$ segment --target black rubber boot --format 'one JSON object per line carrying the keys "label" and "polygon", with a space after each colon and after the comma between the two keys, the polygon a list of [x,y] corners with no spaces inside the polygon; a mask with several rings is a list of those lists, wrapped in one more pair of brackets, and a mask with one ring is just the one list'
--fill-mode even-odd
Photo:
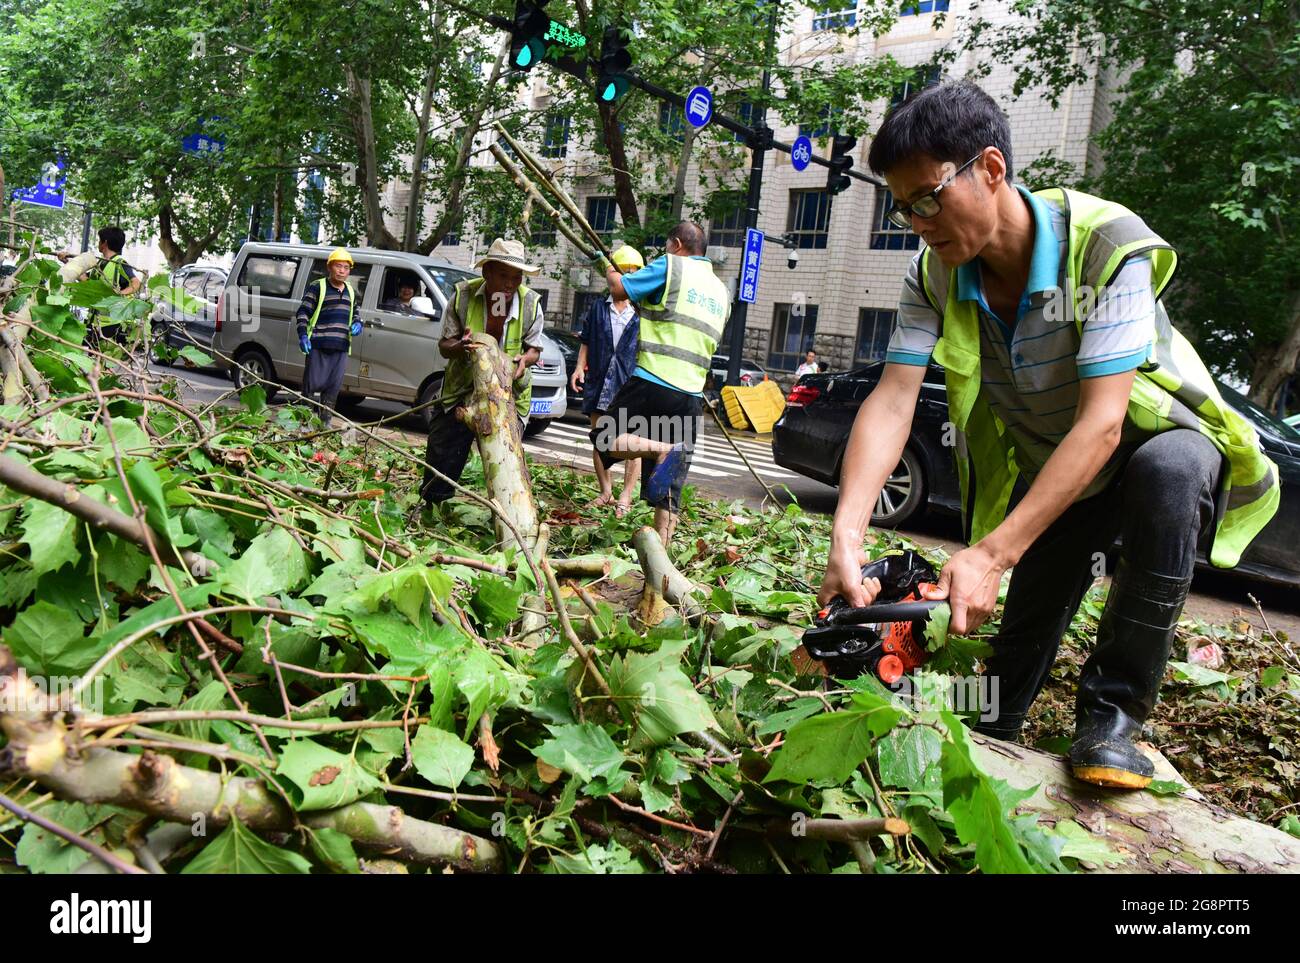
{"label": "black rubber boot", "polygon": [[1151,782],[1155,766],[1133,743],[1155,703],[1184,602],[1190,589],[1191,577],[1173,577],[1131,569],[1122,559],[1115,573],[1099,625],[1095,649],[1082,670],[1076,709],[1076,732],[1069,759],[1076,779],[1113,788],[1142,789]]}

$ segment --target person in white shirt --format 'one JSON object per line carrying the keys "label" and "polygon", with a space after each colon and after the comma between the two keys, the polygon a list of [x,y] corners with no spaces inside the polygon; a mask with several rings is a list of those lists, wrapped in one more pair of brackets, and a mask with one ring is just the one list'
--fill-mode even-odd
{"label": "person in white shirt", "polygon": [[810,350],[806,352],[805,361],[796,368],[795,375],[796,380],[806,374],[814,374],[819,372],[819,368],[814,350]]}

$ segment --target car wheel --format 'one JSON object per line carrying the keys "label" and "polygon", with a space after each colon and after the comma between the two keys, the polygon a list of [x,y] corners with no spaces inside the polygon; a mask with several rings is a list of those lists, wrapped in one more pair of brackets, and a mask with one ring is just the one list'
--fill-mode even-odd
{"label": "car wheel", "polygon": [[442,376],[440,375],[431,379],[424,385],[417,399],[417,406],[429,404],[417,413],[423,428],[427,432],[431,426],[432,416],[432,404],[438,396],[442,385]]}
{"label": "car wheel", "polygon": [[523,437],[528,438],[534,437],[547,429],[553,419],[548,418],[546,419],[530,419],[526,425],[523,432]]}
{"label": "car wheel", "polygon": [[887,479],[879,495],[871,523],[876,527],[894,528],[919,515],[924,506],[925,490],[924,473],[920,459],[909,446],[904,450],[900,462]]}
{"label": "car wheel", "polygon": [[274,367],[269,357],[261,348],[250,347],[242,350],[234,358],[237,364],[232,373],[235,386],[240,389],[256,384],[261,384],[266,392],[266,399],[269,403],[278,392],[279,386],[275,379]]}

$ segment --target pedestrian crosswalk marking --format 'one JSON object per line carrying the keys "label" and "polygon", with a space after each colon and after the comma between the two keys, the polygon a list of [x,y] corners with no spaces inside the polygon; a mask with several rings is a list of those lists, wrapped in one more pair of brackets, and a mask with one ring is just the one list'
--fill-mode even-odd
{"label": "pedestrian crosswalk marking", "polygon": [[[543,456],[571,467],[587,469],[591,465],[589,429],[581,425],[554,422],[546,428],[546,434],[528,439],[525,443],[525,450],[534,456]],[[690,474],[708,478],[727,478],[748,475],[750,471],[727,442],[714,436],[700,435],[697,440],[690,468]],[[769,446],[740,439],[737,443],[759,475],[773,479],[797,478],[794,474],[774,466]]]}

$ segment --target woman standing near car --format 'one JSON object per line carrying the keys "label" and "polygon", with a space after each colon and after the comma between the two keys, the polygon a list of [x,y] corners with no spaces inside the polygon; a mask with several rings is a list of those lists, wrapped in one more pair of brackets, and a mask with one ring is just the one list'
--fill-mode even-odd
{"label": "woman standing near car", "polygon": [[[581,387],[583,392],[582,411],[588,414],[593,428],[616,394],[635,369],[639,335],[639,316],[634,305],[628,300],[615,301],[610,295],[592,302],[581,322],[579,355],[570,381],[575,392]],[[616,513],[620,518],[628,511],[640,473],[640,459],[625,462],[625,482],[616,507]],[[612,261],[623,274],[632,273],[644,266],[644,259],[634,248],[624,245],[613,253]],[[612,478],[593,449],[593,461],[601,493],[594,504],[603,506],[613,501]]]}

